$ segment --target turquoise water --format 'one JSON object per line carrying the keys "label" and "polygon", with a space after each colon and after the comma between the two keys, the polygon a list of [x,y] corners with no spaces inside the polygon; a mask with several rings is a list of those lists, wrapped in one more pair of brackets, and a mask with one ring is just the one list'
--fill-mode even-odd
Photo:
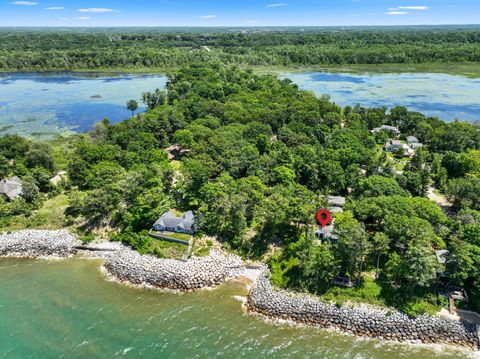
{"label": "turquoise water", "polygon": [[237,283],[228,283],[214,290],[181,295],[126,287],[106,280],[99,271],[100,261],[73,259],[62,261],[42,261],[7,259],[0,259],[0,358],[156,358],[364,358],[386,358],[431,359],[470,358],[473,354],[444,348],[382,343],[372,340],[357,339],[351,336],[309,328],[295,328],[284,325],[273,325],[242,312],[241,303],[233,297],[246,294],[245,288]]}
{"label": "turquoise water", "polygon": [[418,111],[430,116],[436,116],[446,121],[457,119],[469,121],[480,121],[480,79],[471,79],[461,76],[433,73],[409,73],[381,74],[377,73],[361,74],[316,72],[306,72],[304,73],[281,73],[280,78],[289,78],[302,89],[311,90],[318,94],[329,94],[332,100],[343,106],[360,104],[365,107],[384,107],[391,108],[397,106],[404,106],[413,111]]}
{"label": "turquoise water", "polygon": [[72,131],[87,132],[95,122],[108,118],[114,123],[125,119],[131,116],[131,112],[126,109],[126,102],[131,99],[136,99],[142,107],[140,99],[143,92],[163,88],[166,82],[166,77],[159,75],[121,75],[115,76],[70,74],[66,73],[54,74],[21,73],[23,74],[0,74],[0,134],[15,133],[40,137],[57,133],[63,133]]}

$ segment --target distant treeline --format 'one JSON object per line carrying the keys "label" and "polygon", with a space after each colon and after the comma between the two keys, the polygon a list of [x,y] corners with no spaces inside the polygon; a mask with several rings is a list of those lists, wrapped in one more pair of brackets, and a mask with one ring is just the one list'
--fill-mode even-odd
{"label": "distant treeline", "polygon": [[359,28],[255,29],[242,31],[238,29],[188,31],[180,28],[169,31],[165,29],[108,29],[84,30],[60,29],[56,31],[37,29],[0,29],[0,70],[36,70],[41,71],[79,69],[151,67],[162,68],[176,67],[195,62],[217,63],[256,66],[296,66],[359,64],[406,64],[480,62],[480,27],[429,27],[391,28]]}

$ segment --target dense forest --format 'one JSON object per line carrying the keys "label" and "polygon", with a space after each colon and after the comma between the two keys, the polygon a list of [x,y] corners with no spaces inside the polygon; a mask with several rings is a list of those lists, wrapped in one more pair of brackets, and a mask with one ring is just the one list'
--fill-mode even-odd
{"label": "dense forest", "polygon": [[0,69],[4,71],[33,70],[37,71],[136,68],[172,68],[200,61],[212,64],[226,64],[256,66],[298,66],[356,64],[410,64],[480,62],[480,28],[472,26],[459,27],[369,28],[329,28],[227,29],[220,31],[213,29],[84,29],[76,30],[68,29],[53,31],[46,29],[0,29]]}
{"label": "dense forest", "polygon": [[[480,311],[480,130],[474,125],[462,122],[446,123],[400,107],[387,108],[340,107],[325,96],[318,98],[312,93],[300,90],[292,82],[234,67],[201,64],[185,67],[172,73],[165,91],[155,91],[143,94],[147,111],[113,126],[108,120],[97,123],[90,133],[74,140],[65,157],[68,179],[62,186],[69,198],[65,224],[81,228],[85,231],[107,229],[115,240],[122,240],[143,253],[155,253],[147,231],[160,214],[170,209],[193,210],[197,213],[199,233],[216,237],[224,246],[246,258],[266,261],[272,269],[272,281],[279,286],[324,295],[341,292],[329,283],[339,275],[357,280],[359,286],[350,292],[363,300],[395,306],[411,314],[430,312],[445,303],[437,292],[448,286],[465,288],[470,298],[469,307]],[[0,138],[0,173],[3,178],[18,174],[26,184],[25,195],[11,202],[0,203],[2,222],[22,213],[27,215],[40,206],[46,195],[53,196],[60,190],[47,180],[54,174],[57,161],[51,147],[7,134]],[[336,242],[321,242],[315,238],[315,211],[326,206],[325,195],[341,195],[347,198],[345,213],[334,214]],[[387,154],[381,147],[391,135],[383,130],[372,134],[371,129],[385,124],[399,127],[401,139],[414,134],[424,145],[399,171],[396,167],[403,159],[402,154]],[[448,214],[426,197],[430,185],[447,195],[454,206]],[[178,161],[169,161],[164,148],[174,143],[189,151]],[[447,249],[445,264],[437,261],[436,252]]]}

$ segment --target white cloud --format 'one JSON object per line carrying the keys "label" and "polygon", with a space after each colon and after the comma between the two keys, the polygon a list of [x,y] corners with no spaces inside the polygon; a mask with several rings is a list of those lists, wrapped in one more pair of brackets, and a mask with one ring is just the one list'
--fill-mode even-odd
{"label": "white cloud", "polygon": [[407,10],[411,10],[424,11],[429,9],[429,7],[427,6],[398,6],[400,7],[390,8],[387,10],[392,11]]}
{"label": "white cloud", "polygon": [[52,6],[54,7],[50,7],[44,8],[47,10],[62,10],[66,8],[62,7]]}
{"label": "white cloud", "polygon": [[107,8],[81,8],[83,9],[79,9],[76,11],[87,13],[101,13],[114,12],[118,12],[118,10]]}
{"label": "white cloud", "polygon": [[90,20],[93,18],[89,17],[75,17],[76,20]]}
{"label": "white cloud", "polygon": [[399,9],[406,10],[417,10],[422,11],[427,10],[430,8],[427,6],[400,6]]}
{"label": "white cloud", "polygon": [[207,19],[213,19],[218,17],[215,15],[202,15],[204,16],[200,16],[200,18]]}
{"label": "white cloud", "polygon": [[251,24],[256,24],[260,21],[254,20],[247,20],[246,23]]}
{"label": "white cloud", "polygon": [[10,2],[10,4],[18,5],[23,6],[29,6],[38,5],[38,2],[26,1],[13,1],[15,2]]}
{"label": "white cloud", "polygon": [[284,3],[277,3],[275,4],[271,4],[264,6],[267,8],[280,7],[284,6],[288,6],[288,4]]}
{"label": "white cloud", "polygon": [[58,20],[61,21],[66,21],[69,19],[65,17],[59,17]]}
{"label": "white cloud", "polygon": [[400,11],[391,11],[384,13],[387,15],[395,16],[396,15],[404,15],[409,14],[408,12]]}

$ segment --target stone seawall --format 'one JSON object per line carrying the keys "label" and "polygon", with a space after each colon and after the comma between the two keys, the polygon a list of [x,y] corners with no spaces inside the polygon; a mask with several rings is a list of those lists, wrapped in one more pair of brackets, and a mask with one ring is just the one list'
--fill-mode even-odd
{"label": "stone seawall", "polygon": [[233,255],[223,253],[216,251],[212,251],[211,256],[199,258],[195,257],[185,261],[181,261],[173,259],[162,259],[147,255],[143,255],[131,250],[122,250],[113,255],[109,256],[104,266],[108,273],[119,281],[139,285],[152,286],[156,288],[184,291],[194,291],[204,288],[217,286],[221,284],[229,277],[234,277],[243,272],[244,268],[241,258]]}
{"label": "stone seawall", "polygon": [[339,307],[310,299],[297,298],[274,290],[266,274],[263,274],[250,291],[246,305],[248,311],[265,316],[271,319],[278,319],[289,320],[299,324],[335,329],[356,335],[402,342],[447,344],[465,347],[475,350],[480,349],[479,327],[474,324],[423,315],[416,318],[412,318],[402,313],[395,311],[391,312],[373,309]]}
{"label": "stone seawall", "polygon": [[57,257],[62,258],[70,256],[76,252],[75,246],[80,243],[75,236],[69,233],[68,230],[23,230],[14,232],[0,234],[0,257],[18,257],[29,258],[52,257]]}

